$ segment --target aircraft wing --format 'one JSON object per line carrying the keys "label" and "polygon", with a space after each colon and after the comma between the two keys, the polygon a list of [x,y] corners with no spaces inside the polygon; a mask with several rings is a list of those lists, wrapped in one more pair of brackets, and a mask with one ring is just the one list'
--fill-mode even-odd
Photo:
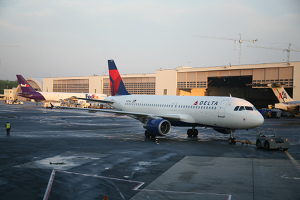
{"label": "aircraft wing", "polygon": [[55,106],[56,108],[69,109],[73,109],[86,110],[90,112],[102,112],[113,113],[119,115],[126,115],[130,117],[138,120],[144,123],[150,119],[158,118],[162,118],[167,120],[171,122],[174,121],[178,121],[182,119],[182,116],[178,115],[157,115],[146,113],[132,112],[126,111],[122,111],[111,109],[99,109],[87,108],[73,107],[59,106]]}
{"label": "aircraft wing", "polygon": [[92,101],[102,103],[112,104],[115,102],[105,100],[95,99],[80,98],[80,97],[73,96],[73,98],[78,99],[89,101]]}

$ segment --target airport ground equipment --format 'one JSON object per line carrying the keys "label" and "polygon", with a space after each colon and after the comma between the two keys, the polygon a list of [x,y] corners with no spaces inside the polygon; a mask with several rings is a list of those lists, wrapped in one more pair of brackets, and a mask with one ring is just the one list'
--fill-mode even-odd
{"label": "airport ground equipment", "polygon": [[258,131],[256,138],[256,144],[257,148],[262,149],[268,149],[266,150],[273,149],[279,149],[288,150],[288,149],[290,145],[289,139],[284,138],[280,137],[277,136],[275,131],[271,129],[270,130],[262,131]]}

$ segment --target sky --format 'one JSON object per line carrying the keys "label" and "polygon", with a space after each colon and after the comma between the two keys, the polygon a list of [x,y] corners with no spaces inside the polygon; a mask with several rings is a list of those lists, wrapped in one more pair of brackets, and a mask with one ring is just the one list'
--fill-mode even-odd
{"label": "sky", "polygon": [[[287,52],[279,49],[287,49],[290,42],[292,50],[300,50],[300,0],[183,0],[50,0],[0,0],[0,80],[16,80],[16,74],[20,74],[27,78],[66,77],[102,75],[107,74],[107,60],[114,59],[121,74],[136,74],[153,73],[157,70],[164,69],[173,69],[180,66],[201,67],[208,67],[232,65],[239,65],[239,54],[241,53],[240,64],[250,64],[287,62]],[[290,52],[290,61],[300,61],[300,52]],[[242,41],[240,53],[239,46],[240,33]],[[254,47],[269,47],[274,49],[258,48]],[[249,40],[258,40],[255,44]]]}

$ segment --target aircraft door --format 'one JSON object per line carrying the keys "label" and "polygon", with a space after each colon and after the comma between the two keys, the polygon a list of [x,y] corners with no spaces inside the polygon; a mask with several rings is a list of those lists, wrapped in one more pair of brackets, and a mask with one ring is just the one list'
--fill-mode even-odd
{"label": "aircraft door", "polygon": [[177,103],[172,103],[171,106],[171,111],[176,111],[177,109]]}
{"label": "aircraft door", "polygon": [[222,101],[222,102],[219,109],[218,113],[218,117],[223,118],[225,117],[225,109],[228,102],[229,101]]}

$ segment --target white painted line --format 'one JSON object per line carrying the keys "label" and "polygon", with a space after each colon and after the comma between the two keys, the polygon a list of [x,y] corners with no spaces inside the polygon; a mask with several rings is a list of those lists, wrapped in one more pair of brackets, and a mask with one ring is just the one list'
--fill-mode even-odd
{"label": "white painted line", "polygon": [[61,171],[57,170],[59,172],[73,174],[85,176],[97,178],[109,179],[113,180],[122,181],[136,183],[142,184],[141,183],[145,184],[143,183],[145,182],[135,181],[123,179],[120,179],[116,178],[108,177],[96,175],[85,174],[74,172],[65,171]]}
{"label": "white painted line", "polygon": [[45,194],[43,200],[48,200],[52,186],[53,180],[54,180],[55,172],[57,171],[53,170],[52,171],[48,184],[47,188],[45,192]]}
{"label": "white painted line", "polygon": [[80,175],[90,177],[106,179],[129,182],[134,183],[138,183],[138,185],[131,189],[135,191],[146,192],[160,192],[164,193],[183,194],[189,194],[202,195],[221,196],[225,196],[226,198],[226,200],[231,200],[232,195],[230,194],[226,194],[208,193],[188,192],[176,191],[158,190],[139,189],[141,186],[145,184],[145,182],[135,181],[123,179],[108,177],[96,175],[85,174],[74,172],[65,171],[53,170],[49,180],[48,186],[43,200],[48,200],[48,198],[50,194],[51,189],[55,174],[56,171],[59,172],[70,174]]}
{"label": "white painted line", "polygon": [[139,184],[135,187],[131,190],[137,190],[143,185],[144,185],[145,182],[140,182],[140,184]]}

